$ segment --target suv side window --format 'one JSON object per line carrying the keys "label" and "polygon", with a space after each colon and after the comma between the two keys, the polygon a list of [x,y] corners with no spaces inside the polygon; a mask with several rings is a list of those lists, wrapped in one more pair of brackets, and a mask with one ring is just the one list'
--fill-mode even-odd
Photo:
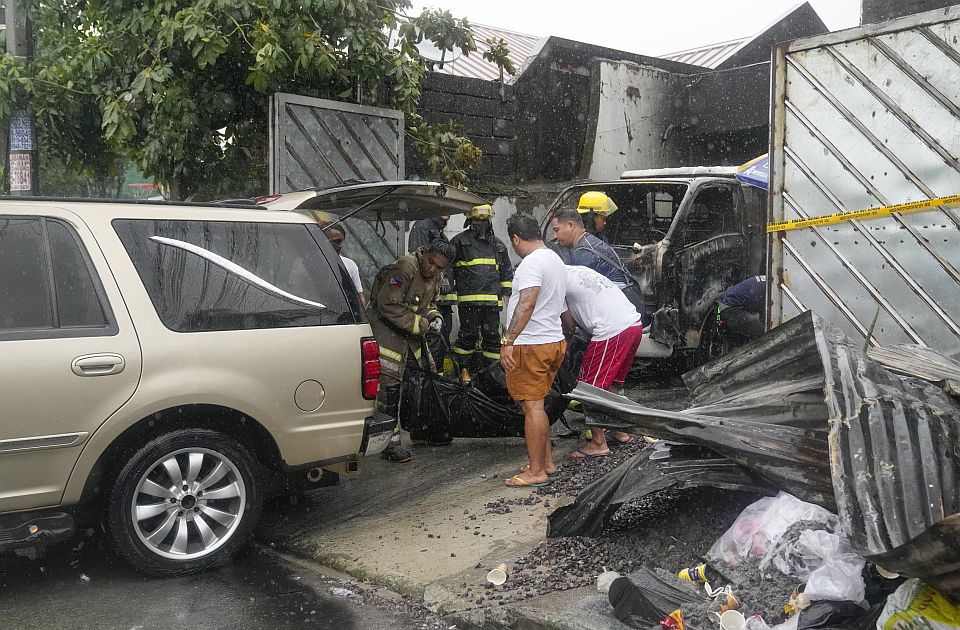
{"label": "suv side window", "polygon": [[117,329],[97,275],[74,229],[60,220],[41,217],[0,217],[0,304],[0,339],[20,339],[116,335]]}
{"label": "suv side window", "polygon": [[324,254],[318,241],[305,224],[280,224],[276,223],[116,219],[113,224],[138,273],[162,323],[174,332],[190,332],[355,324],[354,310],[343,292],[338,265],[332,266]]}
{"label": "suv side window", "polygon": [[731,186],[716,186],[706,187],[698,192],[691,208],[683,220],[680,243],[680,247],[685,247],[701,242],[718,235],[740,231],[736,210],[734,190]]}

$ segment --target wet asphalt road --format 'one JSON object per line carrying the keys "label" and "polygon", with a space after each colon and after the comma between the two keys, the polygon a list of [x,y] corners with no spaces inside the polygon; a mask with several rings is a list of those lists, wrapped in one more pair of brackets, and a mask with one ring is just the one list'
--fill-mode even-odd
{"label": "wet asphalt road", "polygon": [[[448,627],[437,618],[406,603],[383,598],[289,562],[262,548],[250,547],[231,564],[206,574],[160,580],[139,575],[102,546],[102,537],[87,534],[70,543],[52,548],[44,559],[29,559],[9,554],[0,555],[0,629],[101,629],[146,630],[172,628],[237,629],[286,628],[342,629],[395,629]],[[341,588],[350,589],[353,594],[333,590]]]}

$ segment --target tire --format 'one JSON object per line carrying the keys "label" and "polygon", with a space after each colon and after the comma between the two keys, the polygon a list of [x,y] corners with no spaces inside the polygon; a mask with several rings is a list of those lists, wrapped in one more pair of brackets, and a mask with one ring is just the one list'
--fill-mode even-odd
{"label": "tire", "polygon": [[107,530],[119,554],[141,571],[158,576],[183,575],[207,570],[225,562],[251,537],[258,520],[263,500],[262,483],[256,461],[242,445],[226,435],[206,429],[184,429],[167,433],[148,442],[130,457],[119,473],[110,497],[107,515]]}
{"label": "tire", "polygon": [[734,346],[729,334],[723,327],[713,321],[707,324],[697,352],[697,365],[701,365],[720,357],[730,352]]}

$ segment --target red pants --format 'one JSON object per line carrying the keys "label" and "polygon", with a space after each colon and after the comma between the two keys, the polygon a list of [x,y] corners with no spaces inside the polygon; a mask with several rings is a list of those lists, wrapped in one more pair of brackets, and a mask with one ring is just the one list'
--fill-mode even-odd
{"label": "red pants", "polygon": [[642,323],[638,322],[619,334],[607,340],[590,342],[583,356],[578,380],[608,391],[613,383],[623,384],[628,374],[638,347],[642,338],[643,328]]}

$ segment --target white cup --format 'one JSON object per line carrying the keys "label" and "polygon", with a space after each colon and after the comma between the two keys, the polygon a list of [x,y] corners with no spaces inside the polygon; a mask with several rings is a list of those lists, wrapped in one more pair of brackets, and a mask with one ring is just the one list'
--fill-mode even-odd
{"label": "white cup", "polygon": [[503,563],[496,566],[495,568],[488,572],[486,579],[490,583],[497,586],[504,584],[507,580],[508,574],[508,569],[507,564]]}
{"label": "white cup", "polygon": [[743,614],[736,610],[728,610],[720,615],[720,626],[722,630],[744,630],[746,624],[746,620]]}

